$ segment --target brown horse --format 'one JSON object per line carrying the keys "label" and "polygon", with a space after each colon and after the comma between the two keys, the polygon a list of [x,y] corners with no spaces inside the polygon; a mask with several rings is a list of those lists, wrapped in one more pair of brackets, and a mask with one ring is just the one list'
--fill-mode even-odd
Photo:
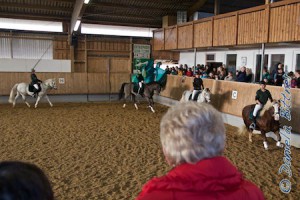
{"label": "brown horse", "polygon": [[[261,135],[263,138],[264,149],[268,150],[268,147],[266,135],[267,132],[274,132],[277,137],[277,141],[276,146],[281,147],[282,147],[281,141],[281,137],[279,133],[280,126],[279,119],[279,104],[277,101],[273,101],[271,104],[270,100],[264,107],[261,111],[259,115],[256,120],[256,129],[254,130],[258,130],[261,131]],[[252,142],[252,138],[253,132],[249,129],[249,125],[253,122],[250,118],[250,113],[254,110],[255,104],[251,105],[249,105],[244,107],[242,111],[242,115],[244,123],[246,127],[244,127],[244,131],[248,131],[249,133],[249,141]]]}

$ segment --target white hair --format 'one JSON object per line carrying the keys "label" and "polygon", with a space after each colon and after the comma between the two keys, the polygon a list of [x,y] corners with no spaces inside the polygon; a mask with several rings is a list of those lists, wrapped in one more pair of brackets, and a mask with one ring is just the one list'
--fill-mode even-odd
{"label": "white hair", "polygon": [[178,165],[182,163],[195,163],[205,158],[209,158],[222,155],[225,144],[225,127],[220,113],[210,105],[205,103],[200,103],[189,101],[191,102],[181,103],[169,109],[167,113],[163,117],[160,126],[160,136],[162,145],[166,158],[170,165]]}

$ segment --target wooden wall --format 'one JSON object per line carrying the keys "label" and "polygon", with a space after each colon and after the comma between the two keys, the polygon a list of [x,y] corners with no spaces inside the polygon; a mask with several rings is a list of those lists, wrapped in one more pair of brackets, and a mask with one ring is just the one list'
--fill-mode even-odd
{"label": "wooden wall", "polygon": [[164,50],[164,31],[162,28],[161,30],[157,30],[153,32],[153,36],[154,40],[153,45],[153,50]]}
{"label": "wooden wall", "polygon": [[193,42],[193,47],[208,47],[212,46],[212,40],[213,42],[212,33],[212,20],[210,19],[207,21],[198,21],[194,22],[194,29],[193,38],[194,44]]}
{"label": "wooden wall", "polygon": [[247,13],[243,13],[239,14],[238,25],[238,44],[251,44],[262,43],[266,43],[268,39],[268,22],[269,8],[268,10],[262,9],[264,10],[260,10]]}
{"label": "wooden wall", "polygon": [[237,41],[237,15],[233,15],[235,16],[231,16],[221,17],[219,18],[214,20],[213,31],[213,46],[221,46],[236,45]]}
{"label": "wooden wall", "polygon": [[[210,79],[203,79],[204,83],[204,86],[209,88],[212,93],[211,97],[212,105],[220,111],[226,113],[241,117],[242,113],[242,109],[247,105],[254,104],[255,102],[254,98],[255,98],[256,91],[260,88],[258,84],[245,83],[229,81],[218,81]],[[191,90],[192,86],[193,78],[187,77],[183,79],[182,77],[178,76],[168,75],[167,84],[165,89],[161,93],[162,96],[170,98],[177,100],[180,100],[182,93],[186,90]],[[297,119],[300,119],[300,100],[299,102],[300,94],[300,89],[291,89],[292,95],[292,121],[290,122],[282,120],[284,124],[293,126],[293,131],[300,133],[300,124]],[[274,99],[280,100],[281,96],[281,92],[283,92],[283,88],[275,86],[267,86],[267,88],[271,93]],[[231,99],[233,89],[239,93],[237,99]]]}
{"label": "wooden wall", "polygon": [[171,26],[154,32],[154,38],[155,50],[161,50],[164,43],[164,50],[187,49],[209,47],[245,45],[246,44],[270,43],[277,42],[294,42],[300,41],[300,25],[299,21],[300,11],[300,0],[287,0],[265,5],[259,6],[247,9],[220,15],[182,24],[175,26]]}
{"label": "wooden wall", "polygon": [[165,31],[164,40],[165,38],[165,50],[168,50],[177,49],[177,26],[172,26],[174,27],[169,27],[164,29]]}
{"label": "wooden wall", "polygon": [[193,37],[189,37],[192,35],[193,35],[193,25],[191,22],[190,24],[186,24],[181,26],[178,26],[178,39],[177,37],[178,43],[178,48],[181,49],[192,48],[193,46]]}

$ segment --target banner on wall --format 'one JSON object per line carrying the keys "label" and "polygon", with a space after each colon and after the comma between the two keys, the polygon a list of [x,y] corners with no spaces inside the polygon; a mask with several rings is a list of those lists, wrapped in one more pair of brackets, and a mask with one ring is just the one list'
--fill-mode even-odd
{"label": "banner on wall", "polygon": [[134,54],[133,59],[138,58],[142,59],[142,58],[146,59],[150,59],[151,51],[151,47],[150,45],[138,44],[134,44],[133,47],[133,52]]}

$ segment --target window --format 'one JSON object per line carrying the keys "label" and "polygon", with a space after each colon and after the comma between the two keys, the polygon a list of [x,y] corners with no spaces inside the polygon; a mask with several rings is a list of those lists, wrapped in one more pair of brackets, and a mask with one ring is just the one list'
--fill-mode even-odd
{"label": "window", "polygon": [[300,70],[300,54],[296,54],[296,63],[295,70]]}
{"label": "window", "polygon": [[[255,80],[256,82],[260,81],[261,77],[260,79],[261,75],[261,69],[262,55],[260,54],[259,53],[256,57],[256,65],[255,76]],[[263,65],[264,67],[268,67],[268,61],[269,55],[265,54],[264,61],[264,65]]]}
{"label": "window", "polygon": [[271,60],[270,73],[271,73],[275,70],[279,63],[280,63],[284,64],[285,56],[284,54],[272,54],[271,56]]}
{"label": "window", "polygon": [[228,72],[233,72],[235,75],[236,70],[237,54],[227,54],[227,62],[226,64]]}
{"label": "window", "polygon": [[206,60],[207,62],[211,62],[215,61],[215,54],[206,54]]}

